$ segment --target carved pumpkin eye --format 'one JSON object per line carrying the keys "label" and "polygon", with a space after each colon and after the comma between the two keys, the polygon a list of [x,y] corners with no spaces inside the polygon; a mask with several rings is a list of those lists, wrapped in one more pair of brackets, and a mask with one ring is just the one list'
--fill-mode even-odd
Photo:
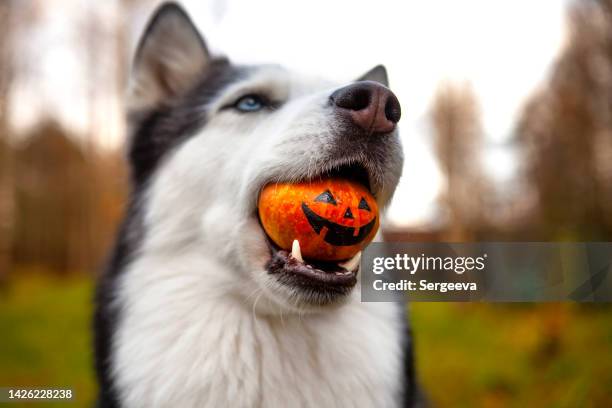
{"label": "carved pumpkin eye", "polygon": [[321,202],[328,203],[333,205],[337,205],[337,203],[333,196],[329,190],[326,190],[314,199],[315,202]]}
{"label": "carved pumpkin eye", "polygon": [[368,211],[372,211],[371,210],[365,199],[362,197],[359,203],[358,208],[361,209]]}

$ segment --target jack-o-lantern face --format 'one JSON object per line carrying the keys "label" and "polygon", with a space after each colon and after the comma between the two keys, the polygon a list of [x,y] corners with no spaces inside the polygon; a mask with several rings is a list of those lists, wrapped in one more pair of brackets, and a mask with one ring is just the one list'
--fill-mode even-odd
{"label": "jack-o-lantern face", "polygon": [[[358,244],[365,240],[376,224],[377,217],[372,215],[371,209],[364,197],[359,198],[359,204],[351,209],[355,197],[349,197],[339,204],[330,190],[326,190],[318,196],[310,206],[305,202],[302,203],[302,209],[314,231],[318,233],[325,229],[324,241],[331,245],[340,246],[350,246]],[[359,221],[355,221],[355,212]],[[330,204],[333,208],[327,208]],[[332,221],[337,219],[339,223]],[[363,225],[363,221],[368,222]]]}
{"label": "jack-o-lantern face", "polygon": [[267,186],[260,195],[259,206],[260,219],[267,234],[279,247],[289,250],[294,239],[298,239],[303,257],[317,260],[348,260],[372,240],[379,226],[378,208],[376,202],[368,190],[358,183],[341,179],[327,179],[307,183],[289,184],[275,184]]}

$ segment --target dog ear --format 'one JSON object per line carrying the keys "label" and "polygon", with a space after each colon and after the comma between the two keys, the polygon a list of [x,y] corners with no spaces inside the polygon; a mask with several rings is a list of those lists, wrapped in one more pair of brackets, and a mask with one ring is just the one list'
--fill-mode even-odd
{"label": "dog ear", "polygon": [[364,81],[368,80],[380,83],[388,87],[389,85],[388,77],[386,69],[383,65],[377,65],[359,78],[357,81]]}
{"label": "dog ear", "polygon": [[204,73],[211,59],[205,43],[191,20],[182,7],[175,3],[169,2],[159,7],[147,27],[139,43],[131,72],[128,105],[130,109],[139,110],[155,107],[162,102],[180,95],[190,89]]}

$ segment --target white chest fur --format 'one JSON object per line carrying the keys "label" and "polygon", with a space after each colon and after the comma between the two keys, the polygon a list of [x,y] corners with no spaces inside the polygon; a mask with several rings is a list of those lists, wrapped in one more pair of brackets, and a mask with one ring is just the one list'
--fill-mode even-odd
{"label": "white chest fur", "polygon": [[401,321],[397,305],[382,303],[360,303],[358,287],[347,304],[327,312],[300,316],[262,316],[254,313],[248,301],[229,294],[228,287],[232,281],[231,273],[199,256],[183,257],[180,267],[172,267],[160,256],[139,259],[126,271],[118,287],[117,300],[122,314],[114,337],[112,360],[113,373],[121,401],[128,407],[337,407],[390,407],[398,405],[402,381]]}

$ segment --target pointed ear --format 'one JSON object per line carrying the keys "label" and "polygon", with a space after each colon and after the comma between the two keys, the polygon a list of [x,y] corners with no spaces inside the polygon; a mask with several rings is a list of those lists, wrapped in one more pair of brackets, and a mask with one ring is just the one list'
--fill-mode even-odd
{"label": "pointed ear", "polygon": [[360,77],[357,81],[364,81],[368,80],[380,83],[388,87],[389,83],[386,68],[382,65],[377,65],[369,71]]}
{"label": "pointed ear", "polygon": [[128,98],[128,108],[133,109],[144,109],[154,107],[189,90],[203,74],[211,59],[204,41],[196,28],[182,7],[175,3],[170,2],[160,6],[146,28],[138,46],[130,78],[130,88]]}

